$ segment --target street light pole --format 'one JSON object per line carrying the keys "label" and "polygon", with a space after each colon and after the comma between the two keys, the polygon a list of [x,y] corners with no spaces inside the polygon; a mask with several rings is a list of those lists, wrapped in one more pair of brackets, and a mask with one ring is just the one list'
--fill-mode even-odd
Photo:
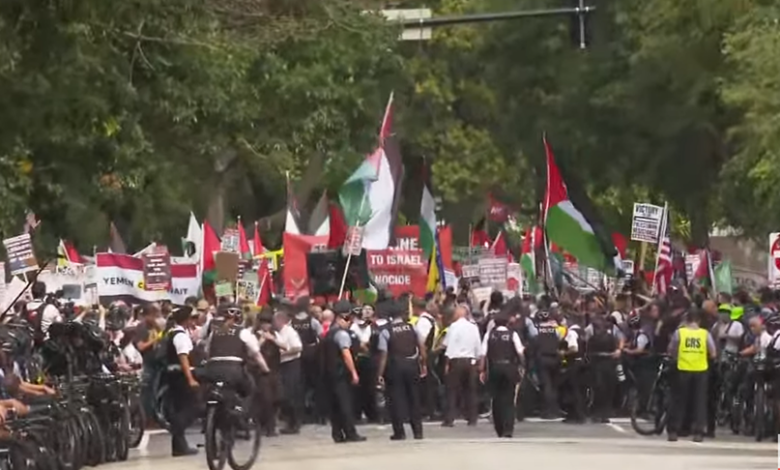
{"label": "street light pole", "polygon": [[578,46],[582,49],[587,48],[586,16],[596,11],[596,7],[591,5],[585,5],[585,0],[577,0],[577,6],[573,7],[546,9],[526,10],[491,13],[480,13],[455,16],[446,16],[412,19],[403,19],[399,21],[404,29],[419,29],[435,27],[511,20],[526,18],[557,16],[567,16],[576,15],[578,22]]}

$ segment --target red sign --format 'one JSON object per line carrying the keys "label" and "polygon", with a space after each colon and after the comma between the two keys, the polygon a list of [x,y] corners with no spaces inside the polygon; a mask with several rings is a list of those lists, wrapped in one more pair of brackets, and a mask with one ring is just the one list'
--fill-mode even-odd
{"label": "red sign", "polygon": [[327,246],[328,236],[296,235],[284,232],[283,236],[284,262],[283,278],[286,296],[292,299],[302,296],[309,295],[309,286],[306,254],[321,249],[323,245]]}
{"label": "red sign", "polygon": [[770,249],[770,256],[772,256],[775,266],[780,270],[780,237],[777,237],[773,243]]}
{"label": "red sign", "polygon": [[386,250],[371,250],[367,255],[368,267],[376,283],[382,286],[386,286],[396,297],[407,292],[411,292],[416,296],[425,296],[427,284],[427,267],[422,250],[416,249],[404,250],[396,248]]}

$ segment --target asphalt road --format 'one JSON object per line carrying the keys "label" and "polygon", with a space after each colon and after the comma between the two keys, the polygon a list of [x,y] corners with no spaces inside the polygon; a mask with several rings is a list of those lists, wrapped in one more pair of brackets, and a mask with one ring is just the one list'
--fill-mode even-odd
{"label": "asphalt road", "polygon": [[[675,443],[666,442],[665,437],[642,437],[635,434],[626,420],[618,419],[609,424],[570,425],[559,422],[532,420],[517,425],[514,439],[496,439],[489,422],[481,422],[475,428],[458,421],[455,428],[442,428],[436,423],[426,423],[424,441],[391,442],[389,426],[365,425],[359,431],[369,439],[364,443],[334,445],[327,426],[307,426],[298,436],[282,436],[263,440],[261,456],[254,468],[269,470],[403,470],[407,467],[454,470],[466,470],[509,467],[518,468],[530,466],[546,470],[569,469],[596,470],[757,469],[773,468],[778,460],[777,443],[756,443],[749,439],[724,433],[716,439],[697,444],[685,438]],[[131,469],[136,470],[188,470],[207,467],[203,451],[195,457],[170,458],[170,438],[163,431],[151,431],[126,462],[101,466],[107,470]],[[202,444],[203,437],[195,431],[189,437],[191,444]]]}

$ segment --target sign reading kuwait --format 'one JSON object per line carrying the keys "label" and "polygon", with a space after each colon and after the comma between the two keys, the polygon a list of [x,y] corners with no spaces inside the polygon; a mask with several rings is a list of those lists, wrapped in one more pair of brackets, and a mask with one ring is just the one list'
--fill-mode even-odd
{"label": "sign reading kuwait", "polygon": [[194,264],[170,264],[171,286],[167,291],[147,291],[144,286],[144,267],[143,260],[129,255],[102,253],[97,253],[96,258],[96,281],[98,294],[101,303],[105,304],[117,300],[123,300],[127,302],[148,302],[164,300],[170,300],[173,304],[182,305],[188,297],[197,296],[200,285],[200,278],[198,274],[198,266]]}

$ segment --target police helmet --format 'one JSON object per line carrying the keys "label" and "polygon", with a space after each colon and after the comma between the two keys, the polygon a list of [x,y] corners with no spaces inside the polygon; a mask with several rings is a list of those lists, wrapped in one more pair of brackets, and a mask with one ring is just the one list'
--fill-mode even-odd
{"label": "police helmet", "polygon": [[546,309],[539,309],[536,313],[536,319],[540,320],[541,321],[545,321],[549,319],[550,315],[549,311]]}
{"label": "police helmet", "polygon": [[231,302],[226,302],[219,305],[217,311],[217,315],[226,319],[240,319],[241,315],[241,310],[235,303]]}
{"label": "police helmet", "polygon": [[634,327],[639,325],[641,321],[641,317],[639,313],[635,311],[632,311],[629,315],[627,321],[628,325]]}

